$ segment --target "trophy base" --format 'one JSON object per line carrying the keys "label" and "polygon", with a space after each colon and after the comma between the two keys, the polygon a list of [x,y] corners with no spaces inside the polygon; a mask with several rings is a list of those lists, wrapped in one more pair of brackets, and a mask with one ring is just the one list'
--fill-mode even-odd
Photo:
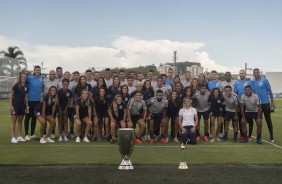
{"label": "trophy base", "polygon": [[124,160],[124,158],[118,168],[120,170],[130,170],[134,169],[134,168],[130,160]]}
{"label": "trophy base", "polygon": [[188,168],[187,163],[185,162],[180,162],[178,169],[183,170],[187,170]]}

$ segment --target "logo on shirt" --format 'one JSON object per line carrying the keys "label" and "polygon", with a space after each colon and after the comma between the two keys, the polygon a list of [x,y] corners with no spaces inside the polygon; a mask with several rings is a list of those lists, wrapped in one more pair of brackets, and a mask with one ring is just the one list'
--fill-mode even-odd
{"label": "logo on shirt", "polygon": [[71,95],[68,93],[65,95],[68,97]]}
{"label": "logo on shirt", "polygon": [[218,100],[217,103],[221,103],[221,100]]}
{"label": "logo on shirt", "polygon": [[137,106],[139,109],[142,108],[142,103],[139,103]]}
{"label": "logo on shirt", "polygon": [[244,82],[244,86],[247,86],[248,84],[248,82]]}
{"label": "logo on shirt", "polygon": [[128,101],[128,98],[125,98],[125,101]]}
{"label": "logo on shirt", "polygon": [[261,80],[259,83],[259,86],[263,86],[261,85],[263,84]]}
{"label": "logo on shirt", "polygon": [[27,92],[27,87],[26,88],[25,86],[24,91]]}
{"label": "logo on shirt", "polygon": [[57,100],[54,98],[53,97],[52,102],[55,102]]}
{"label": "logo on shirt", "polygon": [[42,114],[39,112],[37,112],[37,116],[40,116]]}
{"label": "logo on shirt", "polygon": [[122,109],[123,108],[121,104],[119,107],[119,109]]}

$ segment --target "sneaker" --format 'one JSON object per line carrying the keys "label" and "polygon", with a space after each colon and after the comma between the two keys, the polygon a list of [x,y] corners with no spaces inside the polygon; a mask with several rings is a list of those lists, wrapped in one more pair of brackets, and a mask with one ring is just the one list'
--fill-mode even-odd
{"label": "sneaker", "polygon": [[52,133],[50,137],[52,138],[50,139],[55,139],[55,135],[53,134]]}
{"label": "sneaker", "polygon": [[239,143],[248,143],[248,138],[244,138],[244,139],[239,141]]}
{"label": "sneaker", "polygon": [[185,144],[181,143],[181,149],[185,149]]}
{"label": "sneaker", "polygon": [[215,139],[214,138],[210,140],[211,143],[215,142]]}
{"label": "sneaker", "polygon": [[261,139],[257,139],[256,142],[258,144],[263,144],[262,140]]}
{"label": "sneaker", "polygon": [[95,142],[99,140],[98,139],[97,137],[93,137],[93,139],[91,139]]}
{"label": "sneaker", "polygon": [[161,138],[160,141],[160,143],[166,143],[166,142],[165,138]]}
{"label": "sneaker", "polygon": [[34,135],[33,135],[29,138],[32,140],[36,139],[37,137]]}
{"label": "sneaker", "polygon": [[28,135],[26,135],[25,138],[26,141],[30,141],[30,136]]}
{"label": "sneaker", "polygon": [[149,141],[150,141],[150,135],[148,133],[146,136],[146,140]]}
{"label": "sneaker", "polygon": [[248,142],[251,142],[252,141],[252,137],[250,136],[248,136]]}
{"label": "sneaker", "polygon": [[154,144],[154,139],[150,139],[150,144]]}
{"label": "sneaker", "polygon": [[272,139],[268,142],[273,143],[274,143],[274,140]]}
{"label": "sneaker", "polygon": [[116,139],[111,139],[111,144],[115,144],[116,143]]}
{"label": "sneaker", "polygon": [[245,137],[244,136],[240,136],[239,139],[239,141],[241,141],[245,139]]}
{"label": "sneaker", "polygon": [[196,139],[198,142],[200,140],[200,136],[197,136]]}
{"label": "sneaker", "polygon": [[215,139],[218,141],[222,141],[223,140],[219,137]]}
{"label": "sneaker", "polygon": [[144,143],[139,139],[141,138],[136,138],[135,141],[136,143],[140,144]]}
{"label": "sneaker", "polygon": [[208,136],[204,136],[204,141],[208,141]]}
{"label": "sneaker", "polygon": [[83,142],[89,143],[90,142],[87,137],[84,137],[83,140]]}
{"label": "sneaker", "polygon": [[44,138],[42,137],[40,140],[41,145],[42,144],[45,144],[46,142]]}
{"label": "sneaker", "polygon": [[62,135],[61,137],[60,135],[58,141],[61,142],[63,141]]}
{"label": "sneaker", "polygon": [[169,138],[168,136],[165,140],[165,143],[168,143],[169,142]]}
{"label": "sneaker", "polygon": [[14,137],[11,139],[11,143],[18,143],[17,139]]}
{"label": "sneaker", "polygon": [[79,136],[76,138],[76,141],[78,144],[81,140]]}
{"label": "sneaker", "polygon": [[174,142],[178,143],[179,141],[176,136],[173,140],[174,140]]}
{"label": "sneaker", "polygon": [[146,141],[146,135],[143,135],[141,138],[141,139],[143,142]]}
{"label": "sneaker", "polygon": [[155,142],[157,142],[159,138],[159,136],[155,136],[154,139]]}
{"label": "sneaker", "polygon": [[74,138],[74,134],[70,134],[70,138],[73,139]]}
{"label": "sneaker", "polygon": [[66,135],[63,137],[64,142],[65,141],[68,141],[68,139]]}
{"label": "sneaker", "polygon": [[20,142],[25,142],[27,140],[23,139],[20,135],[20,137],[17,137],[17,141]]}
{"label": "sneaker", "polygon": [[54,143],[56,141],[53,140],[49,137],[48,137],[44,140],[48,143]]}
{"label": "sneaker", "polygon": [[101,137],[99,137],[98,136],[97,141],[101,141]]}

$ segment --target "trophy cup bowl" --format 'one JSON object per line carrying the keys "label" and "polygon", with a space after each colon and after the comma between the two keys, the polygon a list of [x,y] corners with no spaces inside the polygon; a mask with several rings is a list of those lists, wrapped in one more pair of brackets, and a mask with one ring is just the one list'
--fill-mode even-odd
{"label": "trophy cup bowl", "polygon": [[123,159],[121,163],[118,168],[118,169],[123,170],[130,170],[134,169],[134,168],[130,160],[130,158],[134,148],[135,138],[135,133],[133,128],[122,128],[118,129],[118,144],[119,150]]}
{"label": "trophy cup bowl", "polygon": [[178,169],[183,170],[187,170],[188,168],[186,161],[186,157],[185,152],[186,148],[185,144],[182,143],[180,146],[180,163]]}

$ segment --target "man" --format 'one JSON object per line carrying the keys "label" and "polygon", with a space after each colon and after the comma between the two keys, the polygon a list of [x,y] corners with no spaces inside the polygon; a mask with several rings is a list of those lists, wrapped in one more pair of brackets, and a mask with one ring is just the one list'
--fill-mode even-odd
{"label": "man", "polygon": [[209,116],[209,108],[210,110],[209,101],[210,93],[208,92],[207,91],[206,85],[201,85],[200,88],[200,92],[197,93],[192,96],[193,103],[194,102],[195,102],[198,115],[198,123],[196,127],[196,136],[197,134],[196,140],[199,141],[200,139],[200,130],[199,132],[200,126],[200,122],[202,116],[204,120],[204,130],[205,134],[204,139],[206,141],[208,141],[209,131],[208,133],[209,128],[208,124]]}
{"label": "man", "polygon": [[173,85],[173,76],[174,72],[172,68],[169,68],[167,74],[167,76],[166,83],[170,85]]}
{"label": "man", "polygon": [[244,135],[245,139],[240,142],[242,143],[246,143],[248,142],[246,126],[246,123],[253,122],[251,121],[255,120],[257,127],[257,138],[256,143],[258,144],[262,144],[261,135],[262,131],[261,112],[261,107],[260,100],[258,96],[258,95],[252,93],[252,87],[249,85],[245,87],[245,94],[241,96],[240,103],[241,110],[242,114],[242,118],[241,122],[242,124],[242,128]]}
{"label": "man", "polygon": [[61,68],[60,66],[56,68],[56,78],[58,81],[58,83],[62,82],[63,76],[63,71],[62,66]]}
{"label": "man", "polygon": [[92,71],[88,69],[88,71],[87,69],[85,73],[86,81],[87,83],[91,85],[92,88],[97,86],[97,82],[96,81],[92,79]]}
{"label": "man", "polygon": [[148,74],[147,75],[147,81],[148,79],[151,83],[151,87],[154,88],[156,86],[156,82],[154,78],[154,71],[153,70],[149,70]]}
{"label": "man", "polygon": [[[63,77],[64,79],[68,79],[70,82],[71,75],[69,71],[65,71],[67,72],[64,72]],[[63,88],[62,81],[58,84],[58,89],[56,90],[62,89]]]}
{"label": "man", "polygon": [[143,91],[142,90],[143,85],[141,84],[143,83],[139,82],[136,84],[136,90],[131,93],[131,97],[134,97],[138,91],[139,92],[141,93],[141,99],[147,99],[147,94]]}
{"label": "man", "polygon": [[185,74],[185,80],[183,83],[182,81],[183,87],[184,88],[188,86],[190,86],[191,82],[191,72],[190,71],[186,71]]}
{"label": "man", "polygon": [[104,72],[104,77],[107,88],[108,89],[111,85],[112,87],[113,82],[113,78],[111,78],[111,69],[110,68],[106,68]]}
{"label": "man", "polygon": [[94,71],[93,73],[93,77],[96,82],[97,84],[100,76],[100,75],[99,71]]}
{"label": "man", "polygon": [[165,97],[164,99],[163,96],[163,91],[161,90],[157,90],[156,95],[156,97],[150,98],[147,102],[147,104],[149,108],[149,115],[150,129],[149,127],[150,133],[150,144],[154,144],[154,131],[157,130],[159,134],[160,127],[161,125],[161,136],[160,143],[167,143],[165,139],[169,136],[168,135],[166,131],[166,127],[168,126],[168,122],[166,120],[166,109],[168,106],[168,102]]}
{"label": "man", "polygon": [[125,70],[119,70],[120,86],[125,85],[127,85],[127,81],[125,77]]}
{"label": "man", "polygon": [[226,81],[222,81],[219,85],[220,91],[223,92],[224,88],[224,87],[228,85],[232,87],[233,91],[234,90],[235,82],[236,81],[232,80],[232,76],[230,72],[226,72],[224,76],[225,80]]}
{"label": "man", "polygon": [[210,91],[210,92],[215,88],[219,88],[220,84],[222,81],[220,80],[218,80],[218,75],[216,70],[212,70],[211,73],[211,80],[208,84],[208,91]]}
{"label": "man", "polygon": [[237,96],[233,95],[232,91],[232,87],[228,85],[229,86],[225,86],[224,91],[223,97],[226,105],[225,109],[224,120],[225,124],[224,128],[225,127],[223,139],[224,141],[228,141],[229,124],[232,119],[234,134],[234,142],[237,142],[238,132],[238,101]]}
{"label": "man", "polygon": [[128,105],[127,113],[128,121],[128,127],[133,127],[134,129],[136,128],[136,124],[139,124],[139,131],[136,137],[135,142],[139,144],[141,144],[143,143],[140,138],[142,135],[145,129],[145,122],[147,115],[147,109],[145,101],[141,99],[141,92],[136,92],[135,96],[129,100]]}
{"label": "man", "polygon": [[154,88],[153,86],[154,94],[155,98],[157,94],[158,89],[159,91],[160,89],[163,93],[163,95],[166,99],[169,95],[169,92],[167,88],[164,86],[163,85],[163,81],[162,77],[158,77],[157,80],[157,84]]}
{"label": "man", "polygon": [[169,95],[172,91],[172,86],[166,83],[166,78],[167,78],[166,74],[162,74],[161,76],[163,83],[163,87],[166,88],[166,89],[168,92]]}
{"label": "man", "polygon": [[130,96],[132,92],[136,90],[136,87],[134,85],[134,78],[131,76],[129,76],[127,80],[128,92]]}
{"label": "man", "polygon": [[[270,135],[270,142],[274,143],[273,131],[273,127],[270,112],[271,114],[271,109],[274,109],[275,107],[272,90],[269,81],[266,79],[261,77],[260,74],[260,70],[256,68],[256,69],[253,70],[254,79],[251,81],[250,80],[250,84],[255,94],[256,93],[260,99],[261,105],[261,109],[264,115],[264,117],[266,121]],[[271,100],[270,102],[269,100],[269,96]]]}
{"label": "man", "polygon": [[136,82],[141,82],[143,86],[144,81],[145,81],[143,73],[139,71],[137,74],[137,79],[134,84],[135,85],[138,83]]}
{"label": "man", "polygon": [[[242,70],[239,71],[239,74],[240,80],[239,80],[235,82],[234,91],[238,98],[238,100],[240,100],[242,95],[245,93],[245,88],[248,84],[249,82],[246,78],[246,71],[242,69]],[[240,135],[241,135],[239,139],[241,140],[245,139],[244,138],[242,134],[243,132],[241,126],[241,122],[242,116],[240,108],[239,107],[238,119],[239,123]],[[252,132],[253,128],[253,122],[249,123],[249,131]],[[249,137],[249,141],[251,141],[251,137]]]}
{"label": "man", "polygon": [[58,88],[58,84],[59,84],[58,80],[55,80],[56,74],[54,70],[50,70],[49,74],[49,78],[48,79],[44,79],[43,82],[43,98],[47,93],[48,95],[49,88],[52,86],[56,86],[54,87]]}

